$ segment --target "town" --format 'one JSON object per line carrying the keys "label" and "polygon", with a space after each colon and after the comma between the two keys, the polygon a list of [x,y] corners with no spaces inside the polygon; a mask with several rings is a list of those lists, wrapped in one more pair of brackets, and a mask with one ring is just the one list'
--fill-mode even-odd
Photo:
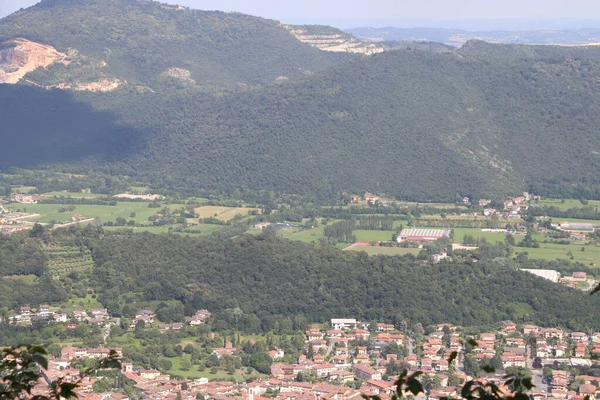
{"label": "town", "polygon": [[[313,326],[305,331],[301,354],[291,362],[284,349],[272,346],[265,349],[268,369],[261,377],[241,381],[232,377],[216,380],[205,377],[196,379],[174,376],[161,369],[144,369],[128,359],[126,349],[102,346],[97,348],[65,346],[51,360],[44,376],[54,379],[59,377],[79,383],[79,395],[85,400],[128,400],[128,396],[118,391],[98,392],[104,376],[90,376],[80,382],[80,366],[89,364],[86,360],[97,360],[107,357],[112,349],[123,359],[121,373],[140,396],[147,399],[170,399],[259,400],[268,398],[281,400],[360,399],[363,394],[389,399],[396,389],[394,383],[401,371],[422,371],[421,381],[426,392],[416,397],[425,400],[447,398],[460,399],[460,384],[473,379],[496,383],[502,387],[505,375],[510,374],[531,378],[535,386],[531,395],[535,400],[580,400],[587,396],[593,397],[599,392],[600,372],[597,359],[600,354],[600,332],[574,332],[506,321],[486,330],[443,324],[401,331],[393,324],[381,322],[361,322],[351,318],[335,318],[320,327]],[[72,330],[83,324],[96,325],[106,330],[105,341],[109,339],[111,326],[119,324],[119,319],[111,318],[105,309],[71,312],[67,314],[54,313],[46,304],[33,309],[23,307],[19,314],[8,318],[14,324],[60,324]],[[160,334],[210,326],[212,313],[207,310],[199,310],[184,323],[164,324],[156,320],[156,313],[142,309],[135,315],[128,329],[132,331],[157,329]],[[205,347],[217,366],[225,360],[238,360],[246,350],[266,338],[262,337],[235,342],[234,335],[224,338],[223,347]],[[35,391],[41,394],[47,390],[46,382],[41,380]],[[215,339],[215,332],[205,330],[209,337]],[[494,367],[486,373],[484,366]],[[453,351],[458,355],[454,360],[451,356]]]}

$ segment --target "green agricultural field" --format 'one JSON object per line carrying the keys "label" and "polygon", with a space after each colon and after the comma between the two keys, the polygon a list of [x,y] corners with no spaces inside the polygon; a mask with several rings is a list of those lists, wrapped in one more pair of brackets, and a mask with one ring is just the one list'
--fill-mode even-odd
{"label": "green agricultural field", "polygon": [[552,219],[552,223],[557,224],[562,222],[565,221],[576,223],[587,223],[591,224],[600,225],[600,220],[583,219],[571,218],[550,218]]}
{"label": "green agricultural field", "polygon": [[[487,232],[482,232],[480,228],[454,228],[454,243],[462,243],[465,235],[470,235],[477,239],[485,238],[489,242],[494,243],[499,242],[503,242],[505,238],[506,234],[505,233]],[[514,237],[517,242],[519,241],[519,237]]]}
{"label": "green agricultural field", "polygon": [[391,255],[389,256],[398,255],[403,255],[410,254],[417,255],[422,249],[414,248],[391,247],[377,246],[354,245],[345,249],[348,251],[363,251],[370,255]]}
{"label": "green agricultural field", "polygon": [[282,237],[293,240],[296,240],[309,243],[320,241],[318,240],[324,236],[324,225],[320,225],[315,228],[311,229],[299,229],[286,231],[284,230],[277,232]]}
{"label": "green agricultural field", "polygon": [[45,247],[44,250],[48,256],[48,269],[54,274],[63,276],[75,271],[80,271],[91,270],[94,264],[92,259],[91,252],[87,247],[76,247],[62,246],[60,247]]}
{"label": "green agricultural field", "polygon": [[[582,244],[578,244],[564,245],[540,243],[540,248],[523,248],[515,247],[515,253],[528,252],[530,260],[531,259],[554,260],[559,259],[571,260],[575,262],[580,262],[587,265],[600,267],[600,247],[594,246],[585,246]],[[586,251],[581,251],[582,247]]]}
{"label": "green agricultural field", "polygon": [[102,304],[97,301],[92,295],[88,294],[86,298],[74,297],[70,298],[67,302],[63,304],[61,308],[63,312],[70,312],[74,310],[90,310],[103,308]]}
{"label": "green agricultural field", "polygon": [[68,198],[68,197],[80,199],[83,198],[89,199],[101,197],[107,197],[103,194],[85,193],[77,192],[57,191],[52,192],[48,192],[40,195],[46,198],[58,197],[62,196]]}
{"label": "green agricultural field", "polygon": [[[19,210],[29,213],[40,215],[27,220],[43,223],[49,223],[53,221],[58,223],[71,222],[72,215],[79,214],[89,218],[100,218],[102,222],[115,222],[117,218],[121,217],[127,220],[133,220],[138,224],[142,224],[148,222],[149,217],[157,214],[161,210],[158,208],[148,208],[148,202],[117,202],[116,206],[100,205],[75,205],[75,211],[58,212],[69,205],[59,204],[11,204],[9,208],[14,211]],[[172,204],[164,206],[172,210],[184,207],[184,204]],[[136,214],[132,217],[132,213]]]}
{"label": "green agricultural field", "polygon": [[[542,199],[544,200],[535,201],[530,204],[533,206],[553,206],[558,208],[562,210],[567,210],[571,208],[580,208],[585,207],[581,201],[573,199],[565,199],[563,204],[563,200],[559,199]],[[600,201],[596,200],[590,200],[587,207],[592,206],[597,207],[595,206],[600,206]]]}
{"label": "green agricultural field", "polygon": [[210,374],[210,368],[207,368],[203,371],[198,371],[198,366],[193,364],[188,371],[181,370],[181,364],[184,356],[189,358],[189,355],[183,355],[183,356],[172,358],[164,358],[172,363],[172,367],[168,372],[169,374],[181,376],[190,379],[207,378],[210,380],[220,380],[243,381],[250,379],[259,379],[268,377],[255,371],[250,375],[246,373],[246,368],[236,370],[234,374],[230,375],[227,371],[222,370],[218,370],[216,374]]}
{"label": "green agricultural field", "polygon": [[391,241],[393,236],[397,231],[390,231],[368,230],[354,230],[354,234],[356,237],[356,241],[361,242],[370,242]]}
{"label": "green agricultural field", "polygon": [[204,206],[195,209],[196,214],[201,218],[214,218],[218,219],[222,221],[228,221],[232,219],[239,214],[243,217],[246,217],[250,211],[261,211],[255,208],[235,207],[209,206]]}

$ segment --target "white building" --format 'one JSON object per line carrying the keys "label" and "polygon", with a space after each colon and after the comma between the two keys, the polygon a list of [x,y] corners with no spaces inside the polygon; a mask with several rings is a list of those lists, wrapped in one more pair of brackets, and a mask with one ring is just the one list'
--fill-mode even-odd
{"label": "white building", "polygon": [[331,319],[331,324],[333,328],[334,329],[338,330],[349,329],[356,329],[357,323],[356,319]]}

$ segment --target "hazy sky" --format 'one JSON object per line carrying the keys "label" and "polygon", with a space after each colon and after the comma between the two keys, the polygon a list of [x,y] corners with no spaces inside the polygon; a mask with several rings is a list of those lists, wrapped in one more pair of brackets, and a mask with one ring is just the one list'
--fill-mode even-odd
{"label": "hazy sky", "polygon": [[[293,22],[360,20],[361,21],[392,20],[416,20],[423,21],[487,19],[491,20],[526,19],[530,20],[567,18],[582,19],[600,19],[600,0],[594,0],[178,0],[166,0],[165,2],[210,10],[237,11],[259,16]],[[0,0],[0,17],[21,8],[35,4],[37,0]]]}

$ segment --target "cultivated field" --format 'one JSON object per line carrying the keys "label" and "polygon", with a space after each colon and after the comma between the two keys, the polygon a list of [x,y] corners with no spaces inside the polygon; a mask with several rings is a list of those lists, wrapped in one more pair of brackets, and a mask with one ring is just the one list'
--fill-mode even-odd
{"label": "cultivated field", "polygon": [[[515,252],[527,252],[530,259],[540,259],[547,260],[564,259],[583,263],[589,266],[596,266],[600,267],[600,247],[594,246],[586,246],[583,244],[578,244],[564,245],[545,243],[540,243],[540,248],[515,248]],[[581,251],[583,247],[584,251]]]}
{"label": "cultivated field", "polygon": [[62,275],[67,275],[72,272],[76,271],[91,270],[94,264],[92,259],[91,252],[88,248],[80,247],[61,246],[59,247],[45,247],[44,250],[48,256],[48,268],[53,274]]}
{"label": "cultivated field", "polygon": [[600,201],[596,200],[590,200],[586,206],[579,200],[571,199],[565,199],[564,202],[560,199],[542,199],[544,200],[535,201],[530,204],[533,206],[553,206],[558,208],[562,210],[567,210],[573,208],[579,208],[593,206],[592,207],[600,206]]}
{"label": "cultivated field", "polygon": [[324,236],[324,225],[320,225],[315,228],[311,229],[307,229],[286,231],[279,231],[280,236],[288,239],[300,241],[309,243],[317,241]]}
{"label": "cultivated field", "polygon": [[240,208],[217,206],[204,206],[195,209],[196,214],[198,215],[200,219],[207,218],[215,218],[225,222],[230,220],[234,218],[239,213],[242,217],[246,217],[250,211],[260,211],[259,209],[253,208],[246,208],[240,207]]}
{"label": "cultivated field", "polygon": [[[46,223],[54,222],[58,223],[65,222],[71,222],[72,215],[76,214],[80,214],[88,218],[94,218],[98,217],[104,222],[110,221],[115,222],[117,218],[121,217],[127,220],[133,220],[138,224],[147,223],[149,217],[157,214],[161,210],[157,208],[149,208],[147,202],[118,202],[116,206],[92,205],[74,205],[76,210],[72,211],[60,212],[59,210],[68,207],[68,205],[60,204],[11,204],[9,208],[13,210],[19,209],[24,210],[28,213],[41,215],[28,220],[32,221]],[[171,209],[177,209],[185,206],[182,204],[172,204],[165,206]],[[132,213],[136,213],[134,217],[131,217]]]}
{"label": "cultivated field", "polygon": [[358,242],[374,242],[387,241],[391,241],[394,233],[397,233],[394,231],[389,231],[367,230],[354,230],[354,234]]}
{"label": "cultivated field", "polygon": [[53,192],[48,192],[41,195],[42,196],[46,198],[59,197],[61,196],[66,197],[76,198],[79,199],[84,198],[89,199],[101,197],[106,197],[106,195],[100,194],[85,193],[75,192],[59,191],[55,191]]}

